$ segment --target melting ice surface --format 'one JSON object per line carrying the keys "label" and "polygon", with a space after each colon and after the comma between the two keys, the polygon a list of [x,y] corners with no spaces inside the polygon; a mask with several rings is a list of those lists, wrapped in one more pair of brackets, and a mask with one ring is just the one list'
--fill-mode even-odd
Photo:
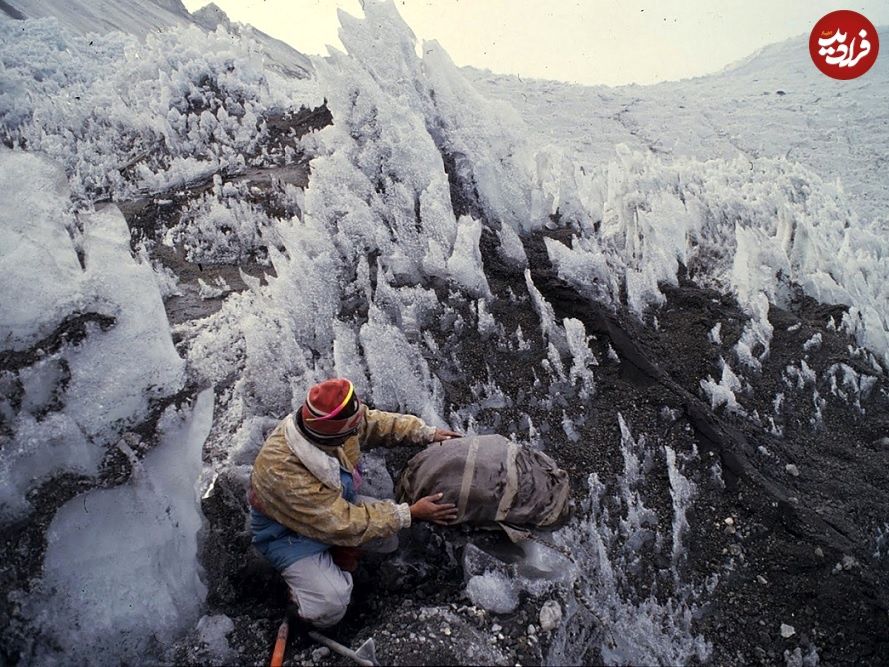
{"label": "melting ice surface", "polygon": [[[597,648],[605,664],[685,664],[693,660],[705,661],[712,651],[709,643],[692,629],[696,589],[681,579],[679,568],[684,557],[683,534],[688,527],[686,512],[695,498],[696,486],[682,474],[676,453],[667,446],[658,451],[642,437],[635,438],[620,414],[624,471],[615,482],[615,493],[610,493],[595,472],[589,476],[589,496],[581,508],[580,519],[546,537],[543,542],[528,541],[507,550],[484,551],[471,544],[465,546],[463,560],[467,594],[473,603],[495,613],[509,613],[515,609],[523,592],[539,598],[560,588],[570,590],[567,622],[555,632],[547,660],[548,664],[581,664],[590,648]],[[662,530],[653,511],[644,505],[645,459],[662,458],[670,482],[673,516],[671,525]],[[667,554],[671,567],[664,573],[676,583],[671,596],[657,596],[654,592],[664,574],[645,568],[642,555]]]}
{"label": "melting ice surface", "polygon": [[[608,147],[591,160],[584,147],[592,140],[584,114],[567,104],[575,123],[556,121],[563,139],[532,125],[539,119],[553,126],[552,112],[520,115],[494,98],[499,90],[514,107],[524,98],[501,80],[481,94],[435,42],[421,48],[392,5],[367,3],[365,20],[342,16],[345,52],[314,60],[316,77],[300,83],[270,71],[250,43],[191,28],[149,35],[143,43],[124,34],[78,38],[54,20],[28,22],[29,31],[0,20],[0,121],[16,140],[61,165],[21,152],[0,152],[3,191],[21,194],[3,207],[0,269],[22,289],[38,288],[27,300],[0,293],[4,340],[14,351],[26,348],[68,315],[89,306],[117,323],[20,370],[22,409],[0,400],[0,412],[15,420],[13,444],[0,450],[3,513],[20,517],[30,510],[24,494],[61,471],[93,475],[124,421],[144,418],[150,397],[174,395],[184,384],[183,364],[173,348],[151,265],[131,257],[124,220],[112,208],[75,218],[69,206],[175,189],[215,172],[247,168],[244,157],[269,136],[262,116],[326,98],[334,123],[300,142],[312,159],[309,187],[287,195],[300,213],[280,222],[239,202],[246,193],[218,185],[188,211],[196,224],[170,233],[203,259],[232,259],[269,237],[268,261],[275,273],[263,281],[245,276],[246,290],[228,295],[219,313],[176,327],[192,379],[208,386],[224,386],[215,407],[219,435],[207,443],[208,454],[247,465],[270,415],[283,415],[300,402],[306,385],[330,375],[348,375],[379,407],[413,412],[433,423],[464,429],[474,420],[472,405],[445,415],[445,391],[426,360],[440,351],[431,330],[448,337],[467,327],[498,331],[479,243],[483,224],[493,227],[501,260],[520,269],[529,264],[519,236],[552,223],[551,215],[574,234],[567,245],[547,238],[547,253],[561,276],[591,298],[613,304],[622,298],[641,317],[664,299],[659,283],[676,284],[680,263],[692,270],[699,282],[735,294],[752,318],[729,362],[701,388],[715,402],[731,405],[740,383],[732,368],[762,364],[770,343],[769,304],[788,300],[788,279],[819,300],[850,305],[842,325],[886,363],[889,358],[889,234],[873,210],[854,211],[844,191],[814,163],[760,152],[666,156],[638,142],[635,134],[602,132]],[[130,484],[79,496],[60,509],[51,526],[44,581],[24,604],[35,627],[77,658],[131,655],[194,620],[201,597],[192,535],[199,522],[192,484],[200,467],[200,440],[209,431],[210,398],[201,396],[188,423],[168,414],[168,434],[179,432],[179,453],[170,436],[137,467]],[[559,631],[549,661],[576,663],[592,645],[608,663],[680,663],[707,657],[710,646],[691,629],[695,587],[670,572],[671,598],[649,595],[642,553],[665,555],[677,569],[694,487],[682,474],[685,452],[666,450],[635,436],[621,418],[624,472],[606,484],[593,474],[582,519],[552,536],[591,572],[561,567],[583,601],[567,611],[583,629],[574,639]],[[578,320],[558,321],[528,274],[526,286],[548,351],[539,384],[568,384],[594,396],[596,360]],[[481,603],[506,609],[520,596],[554,586],[544,548],[509,570],[479,558],[467,565],[469,594]],[[667,468],[674,514],[670,526],[659,526],[642,488],[648,461]],[[839,365],[830,372],[831,392],[866,395],[865,381]],[[492,378],[475,378],[479,401],[505,405],[508,400]],[[474,196],[472,214],[455,214],[444,156],[462,194]],[[37,419],[65,385],[64,407]],[[521,329],[508,333],[516,351],[530,348]],[[106,525],[100,533],[84,516],[101,511]],[[447,285],[447,301],[428,286],[434,279]],[[608,631],[583,620],[587,605]],[[469,321],[451,304],[473,302]],[[569,439],[576,430],[566,414],[562,428]],[[143,573],[125,578],[121,561]],[[542,444],[528,417],[529,440]],[[356,315],[356,303],[367,304],[367,317]],[[73,384],[61,382],[65,361]],[[762,143],[783,139],[783,127]],[[127,637],[116,649],[115,630]]]}
{"label": "melting ice surface", "polygon": [[159,425],[160,443],[139,462],[133,457],[134,472],[129,482],[116,488],[92,491],[78,496],[60,508],[48,530],[43,579],[38,590],[24,605],[39,634],[32,649],[35,664],[118,664],[122,660],[138,661],[145,650],[168,644],[186,624],[197,621],[206,590],[198,575],[197,534],[203,521],[197,503],[197,482],[202,469],[201,450],[213,420],[213,394],[209,389],[199,394],[191,411],[166,410]]}
{"label": "melting ice surface", "polygon": [[[624,472],[616,482],[618,493],[611,496],[595,472],[589,476],[589,497],[585,502],[583,519],[557,532],[553,537],[556,543],[568,549],[583,568],[574,575],[578,577],[574,589],[578,597],[570,613],[579,617],[558,631],[548,657],[551,664],[570,664],[580,662],[590,644],[597,646],[605,664],[685,664],[694,659],[704,662],[712,649],[705,638],[695,633],[692,626],[695,594],[694,587],[680,579],[677,564],[683,554],[682,535],[687,525],[685,513],[694,498],[695,488],[679,471],[674,450],[663,448],[673,501],[670,554],[672,558],[671,575],[677,583],[671,597],[657,597],[654,592],[644,593],[648,584],[655,584],[659,573],[646,570],[641,560],[643,553],[656,554],[665,551],[667,541],[654,513],[645,506],[643,492],[644,473],[643,458],[656,454],[642,437],[634,438],[622,416],[618,415],[621,429]],[[613,515],[619,518],[618,529],[614,529],[608,520]],[[568,627],[579,635],[570,639]]]}
{"label": "melting ice surface", "polygon": [[77,216],[70,211],[70,192],[63,170],[43,156],[0,148],[0,191],[16,193],[0,207],[0,267],[5,287],[0,293],[0,338],[10,348],[23,352],[49,336],[67,317],[94,317],[81,342],[39,352],[17,372],[24,388],[22,404],[16,412],[12,399],[15,369],[1,369],[0,378],[4,388],[0,400],[0,415],[12,425],[13,438],[0,449],[0,521],[18,517],[28,510],[25,493],[60,471],[94,475],[117,424],[137,421],[146,415],[150,400],[177,392],[184,383],[184,362],[175,351],[160,294],[150,265],[134,259],[129,249],[130,237],[125,220],[115,207]]}

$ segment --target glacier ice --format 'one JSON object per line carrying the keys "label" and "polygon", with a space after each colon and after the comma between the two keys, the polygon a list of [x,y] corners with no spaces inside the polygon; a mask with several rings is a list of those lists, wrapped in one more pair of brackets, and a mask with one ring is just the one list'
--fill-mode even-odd
{"label": "glacier ice", "polygon": [[[652,593],[644,593],[638,587],[640,549],[659,550],[663,542],[656,514],[644,505],[644,457],[650,448],[643,437],[634,437],[622,415],[618,415],[625,469],[615,482],[615,493],[610,492],[595,472],[588,477],[589,495],[580,508],[583,519],[552,534],[553,542],[571,552],[576,560],[585,564],[584,569],[570,574],[581,600],[572,600],[566,609],[566,621],[553,635],[547,661],[554,664],[579,662],[589,646],[597,646],[605,664],[686,664],[692,660],[706,661],[712,650],[711,644],[693,631],[694,590],[677,575],[687,509],[693,504],[694,488],[676,467],[676,454],[671,448],[664,448],[673,502],[672,539],[673,575],[678,587],[674,596],[662,602]],[[595,614],[595,623],[589,624],[584,618],[588,609]],[[620,519],[617,529],[610,527],[612,512]]]}
{"label": "glacier ice", "polygon": [[505,575],[496,571],[472,576],[466,584],[466,593],[474,604],[494,613],[505,614],[513,612],[518,605],[518,594],[514,582]]}
{"label": "glacier ice", "polygon": [[[270,424],[301,402],[307,384],[330,375],[346,375],[379,407],[412,411],[437,424],[449,405],[430,358],[455,354],[447,343],[473,328],[484,338],[507,338],[498,310],[491,308],[480,241],[493,231],[502,261],[520,270],[529,268],[521,236],[544,226],[554,236],[543,241],[557,275],[606,307],[625,306],[650,323],[683,269],[696,283],[735,295],[749,318],[717,382],[712,376],[700,384],[713,405],[736,409],[741,382],[731,367],[754,373],[770,354],[772,304],[785,308],[796,286],[818,300],[850,306],[839,327],[878,356],[858,350],[875,371],[889,362],[886,226],[856,216],[842,187],[789,159],[730,150],[710,161],[671,151],[672,133],[642,150],[585,134],[574,151],[533,132],[533,120],[481,94],[436,42],[419,45],[392,4],[371,4],[362,20],[342,15],[344,52],[316,60],[317,79],[285,79],[270,69],[253,42],[187,28],[149,35],[144,41],[116,34],[98,36],[93,47],[52,20],[31,22],[24,36],[12,22],[0,22],[0,123],[7,143],[43,152],[63,167],[37,167],[36,156],[0,148],[2,190],[25,193],[0,213],[0,267],[21,291],[0,296],[1,332],[11,350],[26,351],[73,313],[89,312],[106,318],[87,325],[84,338],[0,374],[0,387],[21,389],[21,409],[3,396],[0,412],[13,426],[15,438],[0,449],[0,498],[13,514],[27,512],[26,492],[62,471],[92,476],[123,428],[144,418],[154,401],[181,390],[184,366],[172,345],[159,297],[175,293],[175,280],[148,261],[145,248],[133,259],[123,219],[103,201],[157,194],[168,202],[182,189],[213,181],[207,194],[193,198],[180,225],[168,230],[168,241],[184,247],[192,260],[229,261],[257,258],[269,267],[263,279],[242,275],[247,290],[227,294],[218,313],[174,328],[195,381],[219,387],[214,433],[205,453],[244,474]],[[580,633],[565,651],[595,640],[607,663],[705,660],[710,648],[691,628],[695,593],[678,578],[673,601],[642,594],[626,572],[641,572],[641,551],[671,548],[674,571],[682,563],[682,540],[695,489],[681,471],[682,451],[634,436],[619,415],[623,475],[608,488],[592,478],[588,517],[557,537],[595,563],[596,580],[582,579],[585,597],[616,631],[612,637]],[[298,142],[312,160],[309,187],[289,190],[290,212],[280,220],[245,202],[255,192],[220,177],[294,161],[295,150],[267,151],[268,117],[322,102],[322,90],[334,123]],[[161,638],[195,612],[178,594],[202,595],[191,565],[191,538],[163,533],[152,517],[133,543],[145,547],[135,566],[187,551],[188,567],[157,587],[156,612],[121,610],[131,656],[140,644],[136,625]],[[568,383],[585,399],[595,393],[594,357],[582,322],[557,317],[527,273],[527,287],[543,332],[551,405]],[[28,607],[41,628],[78,619],[75,603],[54,598],[77,586],[63,565],[61,540],[85,552],[74,501],[55,517],[47,581]],[[787,384],[811,391],[817,419],[828,391],[859,405],[874,379],[841,363],[818,375],[802,360],[785,371]],[[134,496],[154,519],[161,504],[147,485],[163,467],[150,453],[126,486],[82,496],[88,507],[109,503],[115,522]],[[505,610],[529,584],[498,569],[473,573],[466,592]],[[645,476],[665,458],[674,511],[669,529],[646,504]],[[513,401],[490,376],[467,381],[480,408],[503,409]],[[224,653],[228,619],[206,617],[199,634]],[[515,324],[504,344],[517,351],[540,350]],[[92,570],[79,563],[91,606],[103,588]],[[196,521],[186,502],[173,508],[189,531]],[[563,412],[564,436],[578,439],[580,423]],[[473,430],[478,410],[450,413]],[[582,153],[591,142],[608,146],[596,160]],[[221,298],[223,285],[203,284],[203,295]],[[82,640],[108,648],[104,635]],[[525,414],[532,443],[541,438]],[[23,209],[41,224],[23,225]],[[180,499],[193,491],[180,479]],[[709,338],[721,345],[719,324]],[[200,399],[193,420],[207,409]],[[607,359],[620,361],[609,344]]]}
{"label": "glacier ice", "polygon": [[720,358],[722,373],[718,383],[710,376],[705,380],[700,380],[700,386],[704,393],[709,399],[713,410],[724,405],[728,411],[743,413],[743,409],[737,401],[735,392],[741,390],[742,386],[740,380],[725,360]]}
{"label": "glacier ice", "polygon": [[572,364],[569,375],[572,383],[580,382],[581,386],[579,394],[582,399],[587,399],[593,396],[595,392],[595,381],[592,367],[598,365],[598,361],[590,348],[584,325],[581,321],[573,318],[564,318],[563,323],[566,335],[567,345],[573,358]]}
{"label": "glacier ice", "polygon": [[49,161],[27,153],[0,148],[0,186],[3,192],[15,192],[18,196],[8,199],[0,210],[0,269],[3,273],[5,289],[0,292],[0,310],[3,314],[0,333],[5,345],[13,349],[21,349],[49,334],[57,321],[78,305],[84,272],[79,262],[78,250],[68,233],[76,227],[76,221],[68,211],[67,180],[63,171]]}
{"label": "glacier ice", "polygon": [[[151,265],[135,260],[130,252],[128,228],[119,210],[113,206],[75,216],[69,209],[69,191],[61,168],[45,157],[0,148],[0,188],[18,193],[0,211],[0,232],[7,241],[0,246],[0,261],[7,288],[0,297],[0,309],[4,314],[0,332],[7,345],[25,355],[18,371],[25,391],[25,400],[12,422],[12,441],[0,450],[0,496],[4,520],[28,511],[25,493],[59,471],[94,475],[108,445],[121,428],[145,418],[153,401],[177,393],[185,383],[184,363],[174,348],[161,298]],[[55,331],[63,331],[56,343],[50,340]],[[74,334],[81,320],[83,336]],[[28,352],[43,339],[42,349]]]}
{"label": "glacier ice", "polygon": [[[13,143],[25,142],[30,150],[39,150],[61,163],[70,177],[74,196],[91,202],[108,195],[133,196],[141,190],[160,191],[204,178],[223,168],[243,169],[241,153],[255,151],[268,129],[258,116],[262,109],[292,109],[295,100],[314,107],[322,102],[315,80],[286,77],[264,66],[262,51],[250,39],[235,39],[223,29],[210,33],[193,26],[150,32],[142,39],[116,32],[105,35],[78,36],[54,19],[28,20],[28,31],[9,21],[0,22],[0,59],[3,84],[0,89],[30,90],[32,94],[0,95],[0,118]],[[132,181],[125,177],[130,169],[137,177]]]}
{"label": "glacier ice", "polygon": [[669,447],[664,447],[665,452],[673,506],[672,543],[672,558],[674,566],[683,555],[684,551],[682,541],[683,536],[689,527],[686,513],[696,494],[696,485],[681,473],[677,465],[676,451]]}
{"label": "glacier ice", "polygon": [[203,523],[198,503],[197,482],[202,470],[201,452],[213,419],[213,392],[207,389],[196,397],[191,411],[169,408],[159,420],[160,443],[140,461],[129,450],[133,472],[129,483],[110,489],[97,489],[75,497],[58,510],[48,530],[42,581],[23,603],[23,613],[32,622],[38,633],[32,650],[39,664],[118,664],[121,659],[140,660],[153,642],[166,643],[197,620],[207,590],[200,579],[197,557],[197,533]]}
{"label": "glacier ice", "polygon": [[481,222],[469,216],[461,216],[458,221],[457,234],[453,247],[452,254],[447,263],[448,274],[471,295],[478,297],[491,297],[491,292],[484,272],[479,245],[482,228]]}

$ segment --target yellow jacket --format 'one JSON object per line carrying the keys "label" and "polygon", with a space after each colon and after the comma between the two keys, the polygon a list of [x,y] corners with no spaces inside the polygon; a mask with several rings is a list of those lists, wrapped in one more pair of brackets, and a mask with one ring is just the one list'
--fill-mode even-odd
{"label": "yellow jacket", "polygon": [[411,523],[409,507],[405,502],[399,505],[389,500],[351,504],[343,497],[339,471],[353,472],[360,455],[360,445],[423,444],[432,442],[435,430],[417,417],[368,409],[363,423],[357,432],[338,447],[322,447],[309,442],[298,429],[292,415],[285,418],[267,438],[254,463],[251,480],[254,497],[264,514],[298,534],[332,545],[357,546],[376,538],[387,537]]}

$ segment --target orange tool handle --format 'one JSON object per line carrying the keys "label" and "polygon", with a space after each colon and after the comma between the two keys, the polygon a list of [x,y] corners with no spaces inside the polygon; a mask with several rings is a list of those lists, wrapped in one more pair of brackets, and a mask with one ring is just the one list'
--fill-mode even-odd
{"label": "orange tool handle", "polygon": [[285,618],[279,627],[270,663],[270,667],[282,667],[289,630],[288,620]]}

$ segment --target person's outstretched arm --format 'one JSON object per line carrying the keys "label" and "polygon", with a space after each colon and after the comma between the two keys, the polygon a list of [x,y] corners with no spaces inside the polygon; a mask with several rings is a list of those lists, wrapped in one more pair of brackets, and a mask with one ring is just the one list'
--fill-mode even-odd
{"label": "person's outstretched arm", "polygon": [[378,410],[367,409],[365,423],[360,439],[364,443],[370,446],[413,444],[418,445],[441,441],[461,436],[459,434],[446,429],[442,429],[427,425],[423,420],[416,416],[382,411]]}

